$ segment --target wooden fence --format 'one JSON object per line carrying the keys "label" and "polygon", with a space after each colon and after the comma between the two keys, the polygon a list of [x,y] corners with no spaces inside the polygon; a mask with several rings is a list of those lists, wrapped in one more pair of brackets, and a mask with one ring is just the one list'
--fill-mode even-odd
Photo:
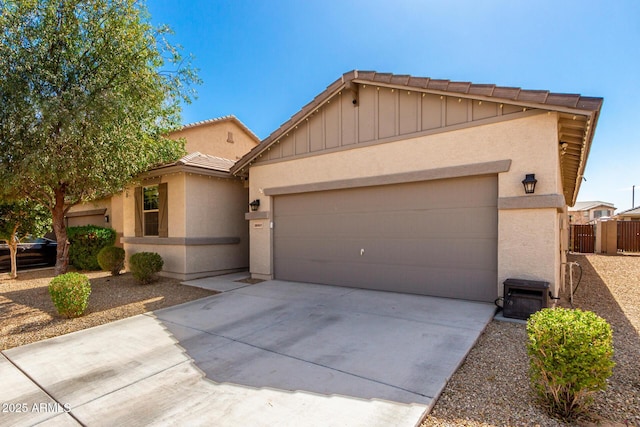
{"label": "wooden fence", "polygon": [[595,250],[595,225],[574,225],[576,224],[570,226],[570,250],[574,252],[587,253],[593,253]]}
{"label": "wooden fence", "polygon": [[617,221],[617,250],[625,252],[640,252],[640,221]]}

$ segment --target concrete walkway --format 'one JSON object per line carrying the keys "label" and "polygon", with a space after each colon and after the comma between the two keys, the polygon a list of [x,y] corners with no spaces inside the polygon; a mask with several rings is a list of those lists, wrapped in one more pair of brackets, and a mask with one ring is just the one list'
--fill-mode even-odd
{"label": "concrete walkway", "polygon": [[[0,425],[34,425],[44,421],[47,425],[180,425],[265,426],[280,425],[303,426],[415,426],[429,409],[493,315],[494,307],[489,304],[327,286],[275,281],[247,285],[189,303],[2,352],[0,357],[1,399]],[[235,287],[233,280],[228,280],[222,287]],[[211,282],[225,282],[219,277]]]}

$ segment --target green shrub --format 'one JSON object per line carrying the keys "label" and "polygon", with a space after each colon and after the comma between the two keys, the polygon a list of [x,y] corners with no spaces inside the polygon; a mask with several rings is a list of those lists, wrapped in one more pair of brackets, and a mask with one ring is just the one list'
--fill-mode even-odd
{"label": "green shrub", "polygon": [[67,228],[68,239],[70,243],[69,252],[69,259],[71,264],[77,268],[83,270],[101,270],[100,266],[97,260],[97,255],[102,248],[115,244],[116,234],[114,229],[88,225],[89,226],[71,227]]}
{"label": "green shrub", "polygon": [[607,388],[606,379],[611,376],[614,363],[612,359],[613,351],[611,326],[594,312],[557,308],[555,309],[544,309],[531,315],[527,323],[528,343],[527,348],[530,360],[529,373],[532,387],[552,414],[568,419],[574,418],[590,404],[594,393]]}
{"label": "green shrub", "polygon": [[112,246],[106,246],[99,251],[97,256],[97,260],[102,270],[111,272],[112,276],[116,276],[120,274],[120,271],[124,268],[125,252],[123,248]]}
{"label": "green shrub", "polygon": [[131,256],[129,260],[129,269],[136,280],[143,284],[147,284],[150,283],[156,279],[155,273],[159,272],[162,268],[163,264],[162,258],[159,254],[151,252],[139,252]]}
{"label": "green shrub", "polygon": [[89,296],[91,292],[91,286],[88,278],[82,274],[71,272],[56,277],[51,281],[48,289],[53,302],[59,314],[70,318],[81,316],[87,308]]}

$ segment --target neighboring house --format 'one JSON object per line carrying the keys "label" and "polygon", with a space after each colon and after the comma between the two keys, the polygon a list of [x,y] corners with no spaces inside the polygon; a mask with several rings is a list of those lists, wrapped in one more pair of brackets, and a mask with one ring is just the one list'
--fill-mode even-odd
{"label": "neighboring house", "polygon": [[636,207],[636,208],[629,209],[621,212],[615,215],[615,219],[616,219],[620,221],[640,221],[640,207]]}
{"label": "neighboring house", "polygon": [[574,206],[569,208],[569,214],[570,224],[574,224],[578,225],[595,223],[599,219],[612,217],[616,208],[612,203],[597,201],[586,201],[582,202],[576,202]]}
{"label": "neighboring house", "polygon": [[156,168],[138,177],[138,184],[111,198],[74,207],[67,216],[68,225],[92,224],[113,226],[118,235],[118,241],[124,248],[128,257],[137,252],[148,251],[160,253],[164,261],[162,275],[185,280],[245,269],[248,267],[248,227],[244,217],[247,207],[248,190],[244,179],[231,175],[229,170],[237,160],[258,144],[259,139],[233,115],[183,126],[181,130],[170,134],[172,138],[185,138],[187,155],[173,163]]}
{"label": "neighboring house", "polygon": [[[250,272],[255,278],[287,280],[385,290],[493,302],[502,292],[503,283],[508,277],[547,281],[554,296],[563,280],[568,238],[567,206],[575,203],[603,99],[574,95],[371,72],[352,71],[343,75],[233,166],[231,172],[249,179],[249,201],[259,201],[258,211],[246,213],[250,232]],[[537,184],[534,194],[525,194],[522,180],[534,173]]]}

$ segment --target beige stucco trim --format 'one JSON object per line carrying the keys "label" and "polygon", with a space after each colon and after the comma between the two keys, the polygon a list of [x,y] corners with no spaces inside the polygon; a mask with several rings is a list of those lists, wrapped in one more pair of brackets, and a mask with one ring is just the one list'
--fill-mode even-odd
{"label": "beige stucco trim", "polygon": [[500,173],[509,171],[511,164],[510,159],[440,168],[398,173],[394,174],[359,178],[344,179],[314,183],[270,188],[265,188],[263,193],[267,196],[290,194],[309,192],[344,189],[350,188],[394,184],[471,176]]}
{"label": "beige stucco trim", "polygon": [[240,243],[241,239],[240,237],[171,237],[167,238],[151,237],[124,237],[120,240],[125,244],[150,245],[172,245],[191,246],[214,245],[219,245],[236,244]]}
{"label": "beige stucco trim", "polygon": [[245,213],[245,220],[253,220],[266,219],[270,219],[271,215],[270,211],[263,211],[261,212],[249,212]]}
{"label": "beige stucco trim", "polygon": [[559,194],[547,194],[545,195],[532,195],[512,197],[502,197],[498,198],[498,209],[502,210],[511,209],[530,209],[555,208],[561,211],[564,211],[566,204],[563,196]]}

